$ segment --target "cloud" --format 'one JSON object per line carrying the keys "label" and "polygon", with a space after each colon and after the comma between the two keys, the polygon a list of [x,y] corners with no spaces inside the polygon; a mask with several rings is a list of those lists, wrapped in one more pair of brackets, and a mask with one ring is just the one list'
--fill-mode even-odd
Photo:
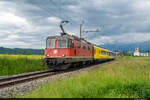
{"label": "cloud", "polygon": [[23,26],[27,26],[28,24],[27,20],[25,18],[17,16],[15,14],[7,12],[1,12],[0,15],[0,23],[1,21],[0,25],[7,25],[5,26],[9,25],[7,26],[12,25],[14,25],[18,27]]}
{"label": "cloud", "polygon": [[99,36],[91,40],[90,41],[90,42],[95,44],[98,45],[102,45],[106,43],[107,44],[113,44],[114,42],[113,38],[112,40],[111,37],[105,36]]}
{"label": "cloud", "polygon": [[65,8],[68,9],[75,13],[82,13],[83,12],[82,7],[83,6],[75,5],[69,5]]}
{"label": "cloud", "polygon": [[136,43],[140,43],[148,41],[149,43],[150,39],[150,33],[123,33],[119,35],[104,36],[99,36],[92,39],[91,42],[92,42],[98,45],[107,44],[125,44]]}
{"label": "cloud", "polygon": [[57,24],[61,22],[61,19],[57,17],[48,17],[47,19],[49,23],[56,23]]}
{"label": "cloud", "polygon": [[142,0],[141,2],[141,0],[137,0],[133,5],[133,8],[134,6],[135,10],[142,11],[140,12],[147,11],[145,12],[149,11],[150,7],[150,1],[146,0]]}
{"label": "cloud", "polygon": [[150,33],[126,33],[128,34],[124,34],[117,36],[113,36],[111,37],[115,39],[113,40],[118,42],[117,43],[129,44],[130,43],[137,43],[141,42],[150,41]]}
{"label": "cloud", "polygon": [[[45,38],[49,35],[55,35],[56,32],[58,32],[57,24],[59,23],[61,19],[54,16],[48,17],[50,16],[48,16],[42,17],[44,16],[38,17],[37,16],[34,18],[38,18],[38,20],[34,21],[35,19],[32,20],[32,16],[30,19],[30,13],[29,15],[25,15],[23,16],[21,11],[18,10],[20,9],[16,9],[17,7],[18,6],[14,4],[16,3],[8,2],[0,2],[1,7],[0,8],[0,39],[1,41],[0,46],[8,47],[13,48],[13,47],[34,48],[44,48],[45,46]],[[23,7],[24,7],[25,10],[41,10],[41,9],[33,5],[33,7],[31,4],[27,4],[25,3]],[[8,3],[10,9],[9,9],[6,7],[5,7]],[[27,9],[25,8],[28,7]]]}
{"label": "cloud", "polygon": [[150,7],[150,2],[147,0],[107,0],[60,0],[62,1],[56,0],[43,0],[45,1],[37,0],[34,1],[30,0],[0,0],[0,39],[1,41],[0,46],[9,47],[14,47],[37,48],[45,48],[45,39],[47,36],[58,35],[60,32],[59,24],[61,20],[68,20],[71,22],[64,26],[65,31],[69,33],[74,35],[79,36],[79,26],[82,20],[84,20],[83,29],[92,30],[97,28],[101,28],[101,32],[97,33],[91,33],[83,34],[83,37],[95,44],[113,44],[117,43],[122,44],[128,44],[132,43],[150,41],[149,35],[150,31],[149,27],[150,25],[150,15],[149,11]]}

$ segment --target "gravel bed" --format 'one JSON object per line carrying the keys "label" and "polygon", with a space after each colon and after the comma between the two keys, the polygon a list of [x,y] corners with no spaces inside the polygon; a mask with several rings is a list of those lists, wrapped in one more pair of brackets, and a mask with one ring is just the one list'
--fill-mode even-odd
{"label": "gravel bed", "polygon": [[56,75],[48,77],[35,80],[28,82],[23,83],[9,87],[8,87],[1,89],[0,90],[0,98],[15,98],[17,96],[21,96],[28,93],[33,90],[38,89],[48,83],[52,80],[61,80],[65,78],[68,78],[72,76],[80,73],[86,71],[90,70],[94,68],[99,67],[105,64],[106,63],[95,65],[88,67],[77,70],[69,72],[63,73]]}
{"label": "gravel bed", "polygon": [[0,76],[0,80],[1,79],[9,76]]}

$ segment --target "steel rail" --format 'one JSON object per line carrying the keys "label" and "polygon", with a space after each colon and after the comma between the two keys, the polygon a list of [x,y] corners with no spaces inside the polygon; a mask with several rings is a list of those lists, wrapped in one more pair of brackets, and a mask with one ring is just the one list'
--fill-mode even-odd
{"label": "steel rail", "polygon": [[5,76],[1,78],[0,79],[0,83],[5,81],[10,80],[17,78],[21,78],[33,75],[42,74],[43,73],[52,72],[48,70],[44,71],[39,71],[26,73],[18,75],[8,76],[5,77]]}
{"label": "steel rail", "polygon": [[0,79],[0,88],[2,88],[14,85],[21,83],[23,83],[29,81],[30,81],[44,77],[45,77],[58,74],[59,73],[61,72],[54,72],[47,70],[49,71],[44,71],[29,73],[25,74],[21,75],[23,74],[16,76],[18,75],[3,78]]}

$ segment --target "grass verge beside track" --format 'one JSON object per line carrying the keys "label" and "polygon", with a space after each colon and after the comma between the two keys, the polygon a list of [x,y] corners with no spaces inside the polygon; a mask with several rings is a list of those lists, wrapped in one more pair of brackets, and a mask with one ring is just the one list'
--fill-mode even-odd
{"label": "grass verge beside track", "polygon": [[45,67],[44,66],[42,60],[44,56],[38,55],[0,55],[0,76],[7,75],[12,75],[19,74],[27,72],[32,72],[37,71],[44,70],[47,68]]}
{"label": "grass verge beside track", "polygon": [[112,97],[119,98],[121,97],[126,98],[130,97],[139,98],[149,98],[150,96],[150,57],[123,57],[122,59],[118,60],[115,61],[108,64],[104,64],[104,65],[88,72],[84,72],[78,75],[73,76],[70,78],[58,81],[51,81],[50,84],[45,85],[47,86],[42,87],[38,90],[33,91],[30,93],[22,97],[28,98],[26,97],[35,98],[53,97],[56,98],[67,98],[71,97],[72,98],[76,97],[83,98],[87,97],[88,98],[94,97],[99,97],[114,98]]}

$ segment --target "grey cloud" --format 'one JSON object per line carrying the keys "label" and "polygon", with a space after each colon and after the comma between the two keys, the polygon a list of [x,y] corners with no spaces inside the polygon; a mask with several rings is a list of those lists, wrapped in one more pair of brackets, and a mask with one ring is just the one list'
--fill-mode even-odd
{"label": "grey cloud", "polygon": [[[44,48],[45,44],[45,40],[46,36],[50,35],[55,35],[60,33],[59,22],[62,20],[68,20],[71,22],[65,26],[65,30],[71,34],[79,36],[79,25],[83,19],[84,20],[83,29],[92,29],[101,28],[101,32],[93,33],[86,33],[88,34],[83,33],[83,37],[84,37],[94,43],[103,41],[108,44],[115,43],[119,43],[119,41],[117,40],[125,38],[121,43],[130,43],[135,42],[135,39],[131,38],[127,41],[125,41],[128,36],[133,36],[140,40],[136,42],[141,42],[145,40],[147,41],[150,39],[145,36],[149,36],[150,32],[149,25],[150,27],[150,23],[149,16],[150,18],[149,9],[150,3],[146,0],[140,1],[142,0],[43,0],[0,0],[0,14],[2,18],[0,20],[1,21],[0,26],[0,39],[4,42],[0,44],[0,46],[21,47]],[[145,35],[142,39],[140,38],[141,34]],[[94,37],[101,37],[100,41]],[[138,35],[136,36],[136,32]],[[135,33],[134,35],[131,34]]]}

